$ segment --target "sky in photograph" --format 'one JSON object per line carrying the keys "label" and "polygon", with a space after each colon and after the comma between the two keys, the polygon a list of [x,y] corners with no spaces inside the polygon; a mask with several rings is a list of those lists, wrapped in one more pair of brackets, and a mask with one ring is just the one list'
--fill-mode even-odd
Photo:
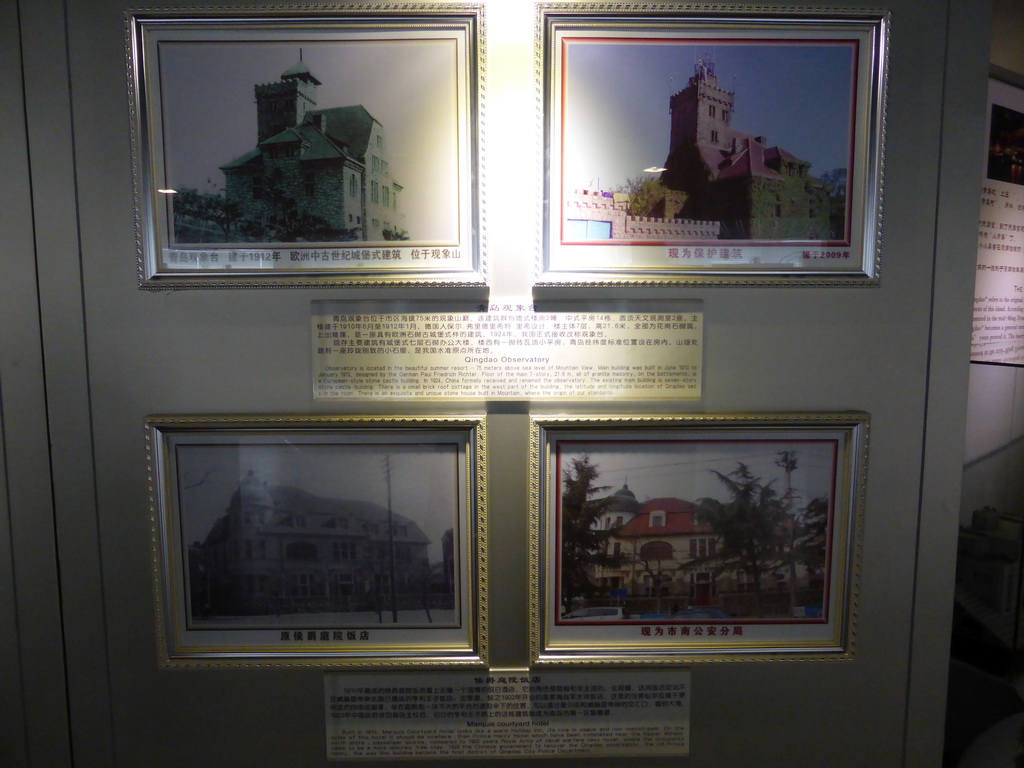
{"label": "sky in photograph", "polygon": [[849,165],[853,95],[854,47],[848,44],[797,43],[771,44],[675,41],[573,41],[568,45],[565,61],[563,175],[565,188],[615,189],[647,168],[662,166],[668,155],[670,122],[669,97],[686,87],[698,59],[712,60],[722,89],[735,92],[733,129],[766,138],[768,146],[779,146],[810,163],[812,176]]}
{"label": "sky in photograph", "polygon": [[627,485],[641,503],[652,498],[671,497],[694,502],[703,497],[714,498],[724,502],[731,500],[728,489],[713,472],[729,475],[742,461],[763,484],[775,479],[773,487],[781,497],[786,491],[785,472],[775,464],[780,452],[788,450],[795,453],[798,465],[792,476],[792,487],[799,505],[817,497],[832,497],[835,442],[830,440],[800,441],[772,441],[755,442],[736,441],[722,442],[642,442],[559,442],[559,451],[563,468],[571,466],[571,460],[587,454],[600,473],[594,484],[609,488],[593,498],[600,498]]}
{"label": "sky in photograph", "polygon": [[433,563],[441,559],[441,538],[446,529],[458,527],[458,453],[456,444],[401,444],[384,445],[210,445],[180,445],[176,452],[185,543],[202,542],[217,519],[224,515],[232,496],[243,479],[252,471],[270,486],[291,486],[324,498],[370,501],[386,509],[388,488],[385,476],[385,456],[391,456],[391,502],[393,512],[417,522],[430,541],[429,557]]}
{"label": "sky in photograph", "polygon": [[215,193],[224,187],[224,176],[218,167],[255,148],[257,136],[254,85],[278,82],[283,74],[301,59],[321,83],[317,90],[317,108],[323,109],[361,104],[383,127],[393,181],[401,184],[406,226],[412,239],[455,239],[456,229],[458,167],[456,53],[453,40],[395,40],[314,42],[297,40],[284,42],[161,42],[159,49],[160,92],[166,177],[162,184],[174,188],[192,187]]}

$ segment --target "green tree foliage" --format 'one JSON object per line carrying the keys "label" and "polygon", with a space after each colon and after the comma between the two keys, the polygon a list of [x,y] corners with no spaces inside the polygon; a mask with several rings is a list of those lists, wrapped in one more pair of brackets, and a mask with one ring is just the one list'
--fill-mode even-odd
{"label": "green tree foliage", "polygon": [[[306,211],[300,202],[285,189],[282,175],[279,171],[264,178],[264,196],[267,212],[259,217],[243,216],[237,203],[228,201],[223,194],[203,193],[194,188],[182,188],[174,197],[173,206],[175,237],[177,242],[209,242],[213,243],[236,242],[341,242],[356,240],[357,228],[337,228],[323,217]],[[385,239],[407,240],[409,235],[400,229],[385,233]]]}
{"label": "green tree foliage", "polygon": [[711,190],[713,178],[706,166],[695,143],[685,142],[675,149],[666,160],[666,170],[661,177],[661,182],[665,188],[686,193],[680,210],[672,215],[678,217],[700,220],[718,220]]}
{"label": "green tree foliage", "polygon": [[[238,219],[238,204],[228,202],[221,194],[202,193],[194,188],[183,188],[174,196],[173,207],[176,239],[180,242],[226,242],[232,240],[232,231]],[[219,235],[215,229],[219,229]]]}
{"label": "green tree foliage", "polygon": [[810,574],[821,571],[825,565],[826,547],[830,506],[827,498],[819,497],[811,500],[798,517],[793,552],[795,561],[805,566]]}
{"label": "green tree foliage", "polygon": [[686,564],[687,568],[709,568],[718,573],[742,569],[750,576],[760,615],[762,579],[768,574],[788,569],[790,583],[791,599],[795,599],[796,565],[803,565],[809,574],[820,572],[825,566],[830,507],[828,499],[823,497],[814,498],[800,510],[795,508],[790,480],[791,474],[797,467],[797,453],[783,450],[775,463],[786,473],[786,490],[780,495],[774,488],[774,480],[764,484],[761,478],[754,476],[742,461],[730,474],[714,473],[726,487],[732,499],[726,503],[708,497],[697,501],[697,520],[711,527],[717,538],[716,552]]}
{"label": "green tree foliage", "polygon": [[838,198],[845,200],[848,174],[846,168],[837,168],[832,170],[824,172],[821,176],[821,181],[826,185],[828,192],[831,197]]}
{"label": "green tree foliage", "polygon": [[826,186],[829,197],[829,212],[831,236],[838,239],[845,236],[846,227],[847,195],[847,185],[848,173],[846,168],[838,168],[822,173],[821,180]]}
{"label": "green tree foliage", "polygon": [[727,503],[709,497],[697,500],[697,520],[711,527],[718,539],[716,554],[705,559],[707,565],[713,567],[716,573],[732,570],[743,569],[751,578],[759,616],[761,612],[761,582],[763,576],[778,569],[785,561],[789,536],[787,522],[791,519],[786,510],[786,504],[773,487],[774,480],[764,484],[761,479],[753,475],[744,463],[738,462],[738,468],[727,474],[713,471],[732,497]]}
{"label": "green tree foliage", "polygon": [[630,215],[639,217],[652,216],[665,216],[664,205],[667,191],[659,177],[648,174],[629,178],[617,191],[627,194],[629,198],[627,205],[627,210]]}
{"label": "green tree foliage", "polygon": [[562,474],[563,487],[561,517],[561,594],[564,610],[570,611],[574,598],[591,598],[598,590],[591,577],[594,567],[617,567],[621,561],[621,556],[607,554],[608,542],[615,529],[600,529],[597,524],[601,515],[611,504],[611,497],[593,499],[595,495],[606,494],[610,487],[593,485],[599,476],[597,465],[592,464],[589,456],[585,455],[572,460]]}

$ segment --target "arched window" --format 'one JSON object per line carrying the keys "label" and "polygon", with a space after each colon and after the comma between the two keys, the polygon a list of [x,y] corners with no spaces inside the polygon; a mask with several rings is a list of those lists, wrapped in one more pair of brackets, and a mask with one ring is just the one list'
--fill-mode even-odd
{"label": "arched window", "polygon": [[673,559],[673,547],[669,542],[663,541],[653,541],[644,544],[641,548],[640,555],[643,560],[649,561],[665,561]]}

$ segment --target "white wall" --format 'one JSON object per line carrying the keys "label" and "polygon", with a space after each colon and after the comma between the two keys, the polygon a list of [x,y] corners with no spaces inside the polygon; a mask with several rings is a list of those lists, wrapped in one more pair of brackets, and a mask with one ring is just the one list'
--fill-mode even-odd
{"label": "white wall", "polygon": [[960,519],[962,525],[970,525],[972,511],[985,506],[993,506],[1003,514],[1024,515],[1024,369],[1008,366],[975,364],[971,366]]}

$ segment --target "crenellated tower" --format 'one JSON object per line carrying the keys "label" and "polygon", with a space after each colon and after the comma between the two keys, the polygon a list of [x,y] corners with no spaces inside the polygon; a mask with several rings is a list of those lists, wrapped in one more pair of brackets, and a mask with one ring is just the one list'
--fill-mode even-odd
{"label": "crenellated tower", "polygon": [[714,67],[714,62],[707,57],[696,61],[694,72],[685,88],[670,97],[671,130],[669,156],[681,145],[698,143],[726,149],[731,149],[731,121],[733,112],[735,93],[721,88]]}
{"label": "crenellated tower", "polygon": [[284,72],[277,83],[257,84],[255,88],[258,133],[257,142],[261,142],[289,128],[302,123],[306,114],[317,108],[316,89],[321,83],[301,60]]}

